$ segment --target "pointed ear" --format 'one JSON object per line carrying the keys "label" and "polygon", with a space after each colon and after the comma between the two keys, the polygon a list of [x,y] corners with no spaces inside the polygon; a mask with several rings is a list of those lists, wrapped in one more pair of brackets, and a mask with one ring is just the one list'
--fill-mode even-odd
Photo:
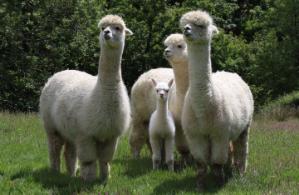
{"label": "pointed ear", "polygon": [[134,34],[133,33],[130,29],[126,28],[125,29],[126,36],[130,36]]}
{"label": "pointed ear", "polygon": [[219,32],[218,28],[214,25],[211,25],[212,33],[214,35],[218,34]]}
{"label": "pointed ear", "polygon": [[157,85],[156,81],[153,79],[151,79],[152,83],[154,87]]}
{"label": "pointed ear", "polygon": [[169,88],[172,86],[174,79],[171,79],[168,84]]}

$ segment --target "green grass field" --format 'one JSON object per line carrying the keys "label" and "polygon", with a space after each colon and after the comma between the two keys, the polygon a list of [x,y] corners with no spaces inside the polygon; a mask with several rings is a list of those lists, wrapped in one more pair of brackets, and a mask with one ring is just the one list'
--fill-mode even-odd
{"label": "green grass field", "polygon": [[[65,174],[65,167],[62,168],[61,174],[51,172],[49,168],[47,148],[47,144],[44,131],[37,115],[33,114],[16,114],[0,113],[0,194],[110,194],[197,194],[195,180],[196,173],[195,168],[190,167],[178,172],[169,172],[165,170],[157,171],[151,171],[151,161],[147,149],[143,150],[141,159],[135,160],[130,157],[128,142],[126,136],[122,137],[112,164],[111,170],[111,177],[106,186],[101,185],[98,181],[91,184],[86,184],[78,178],[71,178]],[[299,119],[289,119],[281,122],[275,121],[258,121],[253,124],[250,135],[250,147],[248,171],[244,177],[235,176],[223,187],[219,189],[212,187],[208,189],[207,193],[229,194],[299,194]]]}

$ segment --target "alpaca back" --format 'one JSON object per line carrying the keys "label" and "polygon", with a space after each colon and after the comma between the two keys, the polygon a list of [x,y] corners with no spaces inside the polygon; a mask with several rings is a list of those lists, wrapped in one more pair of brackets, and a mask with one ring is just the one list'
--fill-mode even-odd
{"label": "alpaca back", "polygon": [[251,121],[253,116],[254,107],[253,102],[253,97],[251,92],[248,86],[242,79],[238,74],[234,73],[227,72],[221,71],[222,72],[217,72],[213,74],[212,79],[215,94],[212,94],[215,96],[214,101],[218,108],[218,114],[216,114],[217,120],[223,124],[218,124],[225,127],[231,129],[234,139],[238,136],[240,132],[244,130]]}
{"label": "alpaca back", "polygon": [[131,91],[131,99],[132,119],[135,120],[144,121],[148,121],[151,115],[154,111],[156,107],[156,93],[150,79],[154,79],[158,81],[159,82],[169,82],[173,77],[174,79],[173,70],[170,68],[158,68],[156,69],[152,69],[147,72],[143,73],[137,80],[134,84]]}
{"label": "alpaca back", "polygon": [[95,85],[96,81],[96,77],[90,75],[84,72],[77,71],[73,70],[65,70],[57,73],[50,77],[42,91],[40,98],[40,113],[45,125],[60,132],[65,137],[72,140],[78,129],[77,121],[79,117],[78,115],[81,111],[84,104],[84,98],[88,95]]}

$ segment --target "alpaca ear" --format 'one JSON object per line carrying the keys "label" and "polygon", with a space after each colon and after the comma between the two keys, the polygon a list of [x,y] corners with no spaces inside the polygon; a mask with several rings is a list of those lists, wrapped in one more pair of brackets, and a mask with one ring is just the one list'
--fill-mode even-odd
{"label": "alpaca ear", "polygon": [[172,86],[174,79],[171,79],[168,84],[169,88]]}
{"label": "alpaca ear", "polygon": [[218,28],[214,25],[211,25],[212,33],[214,35],[218,34],[219,32]]}
{"label": "alpaca ear", "polygon": [[126,28],[125,29],[126,36],[130,36],[134,34],[133,33],[130,29]]}
{"label": "alpaca ear", "polygon": [[155,80],[153,79],[151,79],[152,82],[155,87],[157,84]]}

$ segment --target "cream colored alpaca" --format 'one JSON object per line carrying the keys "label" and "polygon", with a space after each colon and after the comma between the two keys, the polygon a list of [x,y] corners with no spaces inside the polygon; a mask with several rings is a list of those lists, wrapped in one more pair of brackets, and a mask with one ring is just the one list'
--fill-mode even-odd
{"label": "cream colored alpaca", "polygon": [[74,70],[67,70],[57,73],[50,78],[43,89],[40,98],[40,112],[48,138],[49,156],[52,169],[60,171],[60,155],[63,144],[65,146],[65,156],[67,171],[74,176],[75,169],[76,153],[79,158],[82,178],[87,181],[93,181],[96,177],[96,162],[99,161],[100,173],[100,178],[105,181],[109,175],[109,165],[115,152],[119,136],[128,128],[130,116],[130,108],[128,94],[121,75],[121,63],[122,55],[125,43],[125,36],[132,34],[120,17],[115,15],[107,15],[100,20],[99,27],[101,29],[100,38],[101,51],[98,72],[98,76],[93,76],[86,73]]}
{"label": "cream colored alpaca", "polygon": [[[172,79],[168,84],[164,82],[157,82],[152,78],[153,85],[156,90],[156,109],[152,114],[150,118],[149,127],[149,135],[152,152],[153,169],[157,169],[161,167],[162,159],[164,158],[169,170],[172,171],[174,170],[174,156],[173,151],[174,153],[175,137],[175,125],[174,120],[171,113],[168,108],[168,95],[169,89],[174,81]],[[162,150],[165,151],[165,156],[162,157]]]}
{"label": "cream colored alpaca", "polygon": [[156,106],[156,95],[155,88],[152,86],[151,79],[154,79],[158,82],[169,82],[172,78],[176,79],[169,93],[169,108],[172,113],[175,120],[176,128],[176,146],[181,155],[185,158],[189,155],[189,151],[186,140],[181,127],[181,115],[184,97],[188,87],[188,69],[187,48],[182,34],[172,34],[165,39],[164,44],[166,47],[163,54],[173,68],[174,74],[170,68],[162,68],[154,69],[142,74],[134,84],[132,88],[131,95],[132,123],[132,128],[129,140],[132,152],[134,157],[139,157],[141,148],[148,139],[148,125],[150,117]]}
{"label": "cream colored alpaca", "polygon": [[212,172],[216,177],[218,184],[223,184],[225,177],[223,170],[223,166],[227,163],[229,150],[229,143],[233,140],[233,153],[235,164],[240,173],[243,174],[246,169],[246,162],[248,150],[248,135],[254,109],[252,94],[247,84],[235,73],[223,72],[217,72],[212,74],[211,60],[210,55],[212,35],[217,32],[217,28],[213,25],[213,20],[207,12],[201,11],[192,11],[183,15],[180,21],[181,28],[183,29],[185,39],[188,46],[189,72],[190,85],[185,98],[183,114],[182,115],[182,124],[192,154],[199,166],[198,173],[198,185],[199,189],[203,189],[207,173],[207,166],[210,165]]}

